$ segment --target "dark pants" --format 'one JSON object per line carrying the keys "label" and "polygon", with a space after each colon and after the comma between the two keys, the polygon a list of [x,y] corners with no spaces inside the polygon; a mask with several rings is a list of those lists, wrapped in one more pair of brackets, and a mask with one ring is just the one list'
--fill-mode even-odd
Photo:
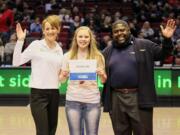
{"label": "dark pants", "polygon": [[55,135],[56,130],[57,126],[58,119],[58,115],[59,97],[59,91],[56,89],[36,89],[32,88],[31,91],[30,100],[31,112],[35,122],[36,130],[36,135]]}
{"label": "dark pants", "polygon": [[139,108],[138,106],[137,97],[137,93],[132,93],[124,94],[120,92],[113,91],[112,100],[112,110],[111,117],[113,128],[115,135],[132,135],[133,132],[133,135],[153,135],[152,123],[153,113],[153,108]]}

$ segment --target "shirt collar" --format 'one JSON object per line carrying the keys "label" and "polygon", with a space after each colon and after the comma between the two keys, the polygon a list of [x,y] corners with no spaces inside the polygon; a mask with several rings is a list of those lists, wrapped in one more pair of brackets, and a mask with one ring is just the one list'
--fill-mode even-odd
{"label": "shirt collar", "polygon": [[50,49],[46,43],[45,39],[41,39],[40,42],[42,42],[42,45],[48,49],[53,50],[57,50],[59,47],[58,43],[56,42],[55,41],[56,45],[53,49]]}

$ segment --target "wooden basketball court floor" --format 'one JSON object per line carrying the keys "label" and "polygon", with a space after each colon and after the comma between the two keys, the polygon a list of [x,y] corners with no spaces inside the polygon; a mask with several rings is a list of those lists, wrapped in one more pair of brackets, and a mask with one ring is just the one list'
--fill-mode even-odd
{"label": "wooden basketball court floor", "polygon": [[[30,108],[27,106],[20,106],[16,107],[10,106],[0,106],[0,135],[35,135],[35,129],[33,120],[30,112]],[[154,135],[180,135],[180,107],[174,108],[176,107],[166,108],[159,107],[154,109],[154,117],[153,121],[154,129]],[[100,123],[99,131],[99,135],[113,135],[113,133],[110,119],[108,113],[102,113]],[[64,107],[59,107],[59,115],[57,133],[56,135],[68,135],[68,128],[64,111]]]}

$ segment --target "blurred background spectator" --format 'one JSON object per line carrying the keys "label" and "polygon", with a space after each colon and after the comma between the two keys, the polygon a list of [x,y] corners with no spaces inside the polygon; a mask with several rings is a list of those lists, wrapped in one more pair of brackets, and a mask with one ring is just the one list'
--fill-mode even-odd
{"label": "blurred background spectator", "polygon": [[145,22],[144,23],[141,29],[141,32],[144,38],[151,40],[154,38],[154,31],[149,22],[147,21]]}
{"label": "blurred background spectator", "polygon": [[177,27],[174,34],[173,39],[174,43],[175,42],[179,39],[180,39],[180,15],[179,15],[176,20]]}
{"label": "blurred background spectator", "polygon": [[42,27],[40,22],[40,18],[38,17],[36,17],[34,21],[30,24],[30,33],[34,32],[39,33],[43,32],[42,31]]}
{"label": "blurred background spectator", "polygon": [[5,45],[4,54],[4,64],[8,65],[12,65],[12,59],[15,45],[17,40],[17,36],[16,33],[12,33],[10,37],[9,43],[8,41]]}
{"label": "blurred background spectator", "polygon": [[105,35],[101,40],[99,45],[99,49],[102,51],[105,47],[110,46],[112,44],[112,40],[110,36],[111,35]]}
{"label": "blurred background spectator", "polygon": [[13,6],[13,2],[9,1],[1,1],[0,10],[0,34],[4,45],[9,40],[11,31],[14,23],[14,17]]}
{"label": "blurred background spectator", "polygon": [[174,53],[174,65],[179,66],[180,66],[180,39],[179,39],[175,42],[177,42],[175,46]]}
{"label": "blurred background spectator", "polygon": [[0,40],[0,66],[4,64],[4,47],[1,37]]}
{"label": "blurred background spectator", "polygon": [[[58,14],[63,23],[62,26],[61,31],[58,38],[58,42],[60,42],[64,52],[69,49],[71,40],[75,30],[77,27],[84,25],[88,26],[92,29],[99,44],[99,49],[104,49],[104,47],[110,44],[112,36],[111,31],[111,26],[113,22],[119,19],[122,19],[128,22],[133,36],[142,38],[146,38],[151,40],[159,44],[163,38],[160,32],[160,25],[164,25],[167,20],[171,18],[176,19],[177,28],[173,37],[173,41],[175,44],[177,40],[180,39],[180,0],[61,0],[63,1],[57,0],[42,0],[38,1],[30,0],[0,0],[0,4],[1,8],[0,13],[0,36],[3,42],[3,47],[10,40],[10,36],[15,30],[15,23],[20,22],[22,27],[28,29],[27,38],[25,45],[26,48],[30,42],[35,39],[39,39],[42,37],[42,33],[40,24],[44,17],[51,14]],[[172,62],[172,56],[164,61],[166,63]]]}

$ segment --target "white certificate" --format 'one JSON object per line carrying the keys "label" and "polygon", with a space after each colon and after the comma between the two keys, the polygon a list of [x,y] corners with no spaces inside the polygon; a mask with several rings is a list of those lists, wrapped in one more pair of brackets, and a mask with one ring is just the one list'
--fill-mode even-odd
{"label": "white certificate", "polygon": [[69,64],[70,76],[70,80],[96,80],[97,74],[96,76],[97,62],[96,60],[69,60]]}

